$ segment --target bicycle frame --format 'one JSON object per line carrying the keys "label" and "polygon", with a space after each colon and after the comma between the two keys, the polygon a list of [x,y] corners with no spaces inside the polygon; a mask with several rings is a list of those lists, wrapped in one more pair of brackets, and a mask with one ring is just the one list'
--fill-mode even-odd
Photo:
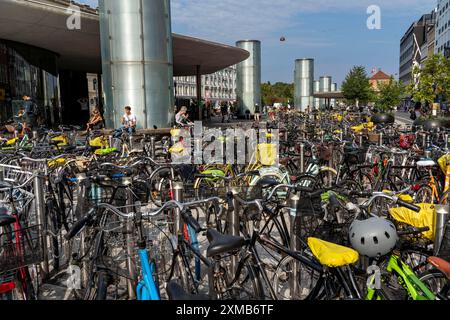
{"label": "bicycle frame", "polygon": [[153,276],[155,269],[154,262],[149,263],[149,258],[148,253],[146,249],[139,249],[139,254],[141,265],[142,275],[142,280],[138,284],[136,290],[137,296],[137,300],[160,300],[159,291],[154,280]]}
{"label": "bicycle frame", "polygon": [[[430,291],[424,283],[420,281],[413,271],[408,265],[404,263],[398,255],[392,253],[387,267],[387,271],[397,276],[398,281],[404,288],[406,290],[409,297],[414,300],[435,300],[436,296]],[[376,295],[377,290],[369,288],[366,298],[368,300],[373,300]],[[421,291],[424,295],[420,294]]]}

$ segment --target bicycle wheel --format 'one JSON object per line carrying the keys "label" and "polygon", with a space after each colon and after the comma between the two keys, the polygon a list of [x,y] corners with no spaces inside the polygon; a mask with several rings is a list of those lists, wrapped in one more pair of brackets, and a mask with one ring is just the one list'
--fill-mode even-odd
{"label": "bicycle wheel", "polygon": [[415,198],[415,202],[418,203],[434,203],[433,191],[431,187],[428,185],[422,185],[416,193]]}
{"label": "bicycle wheel", "polygon": [[[213,285],[217,299],[222,300],[264,300],[265,297],[263,287],[257,270],[250,262],[246,262],[241,270],[241,271],[237,280],[232,287],[228,287],[228,285],[231,281],[233,276],[228,269],[229,263],[226,262],[220,266],[220,272],[214,275]],[[223,258],[222,262],[229,259],[230,258]]]}
{"label": "bicycle wheel", "polygon": [[[312,269],[304,265],[300,262],[289,256],[287,256],[278,264],[273,277],[273,286],[274,290],[277,295],[277,299],[282,300],[303,300],[307,298],[316,285],[319,278],[320,274]],[[292,296],[291,289],[292,281],[297,281],[297,292]],[[297,267],[297,279],[292,279],[295,264]]]}
{"label": "bicycle wheel", "polygon": [[418,276],[421,281],[436,295],[437,295],[439,299],[445,299],[450,300],[450,281],[445,274],[438,270],[434,269],[423,273]]}

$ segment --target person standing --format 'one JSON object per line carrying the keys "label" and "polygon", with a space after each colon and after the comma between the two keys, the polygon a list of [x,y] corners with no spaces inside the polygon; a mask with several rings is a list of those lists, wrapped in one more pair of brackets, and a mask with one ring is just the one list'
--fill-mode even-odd
{"label": "person standing", "polygon": [[226,103],[222,102],[221,106],[222,122],[223,124],[225,121],[225,119],[227,119],[229,123],[229,121],[227,118],[228,116],[228,107]]}
{"label": "person standing", "polygon": [[130,134],[136,133],[137,119],[136,115],[132,114],[131,111],[131,106],[127,106],[123,109],[125,109],[125,113],[122,118],[122,126],[118,129],[116,131],[114,135],[115,138],[119,138],[122,134],[125,130],[126,131]]}
{"label": "person standing", "polygon": [[31,97],[25,95],[24,97],[23,95],[23,106],[24,112],[23,116],[24,120],[24,128],[32,130],[36,125],[37,113],[37,105],[32,101]]}
{"label": "person standing", "polygon": [[260,108],[258,104],[255,104],[255,122],[258,122],[259,124],[260,120]]}

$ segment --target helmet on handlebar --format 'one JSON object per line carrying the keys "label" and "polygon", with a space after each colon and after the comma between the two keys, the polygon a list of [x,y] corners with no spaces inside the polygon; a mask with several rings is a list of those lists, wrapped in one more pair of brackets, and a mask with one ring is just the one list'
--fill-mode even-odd
{"label": "helmet on handlebar", "polygon": [[383,256],[391,252],[394,248],[398,239],[396,228],[392,222],[386,219],[378,217],[373,217],[366,220],[355,220],[351,225],[349,231],[350,242],[353,248],[363,255],[373,258],[379,256]]}

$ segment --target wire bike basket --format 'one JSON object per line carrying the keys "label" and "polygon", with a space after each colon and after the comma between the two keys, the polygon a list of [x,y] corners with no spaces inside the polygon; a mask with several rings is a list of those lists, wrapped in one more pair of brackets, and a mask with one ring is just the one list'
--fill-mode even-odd
{"label": "wire bike basket", "polygon": [[[33,226],[12,231],[6,231],[0,234],[0,274],[7,272],[12,271],[31,265],[41,263],[44,259],[42,244],[42,236],[40,230],[41,230],[39,225]],[[3,228],[4,230],[8,228]]]}

